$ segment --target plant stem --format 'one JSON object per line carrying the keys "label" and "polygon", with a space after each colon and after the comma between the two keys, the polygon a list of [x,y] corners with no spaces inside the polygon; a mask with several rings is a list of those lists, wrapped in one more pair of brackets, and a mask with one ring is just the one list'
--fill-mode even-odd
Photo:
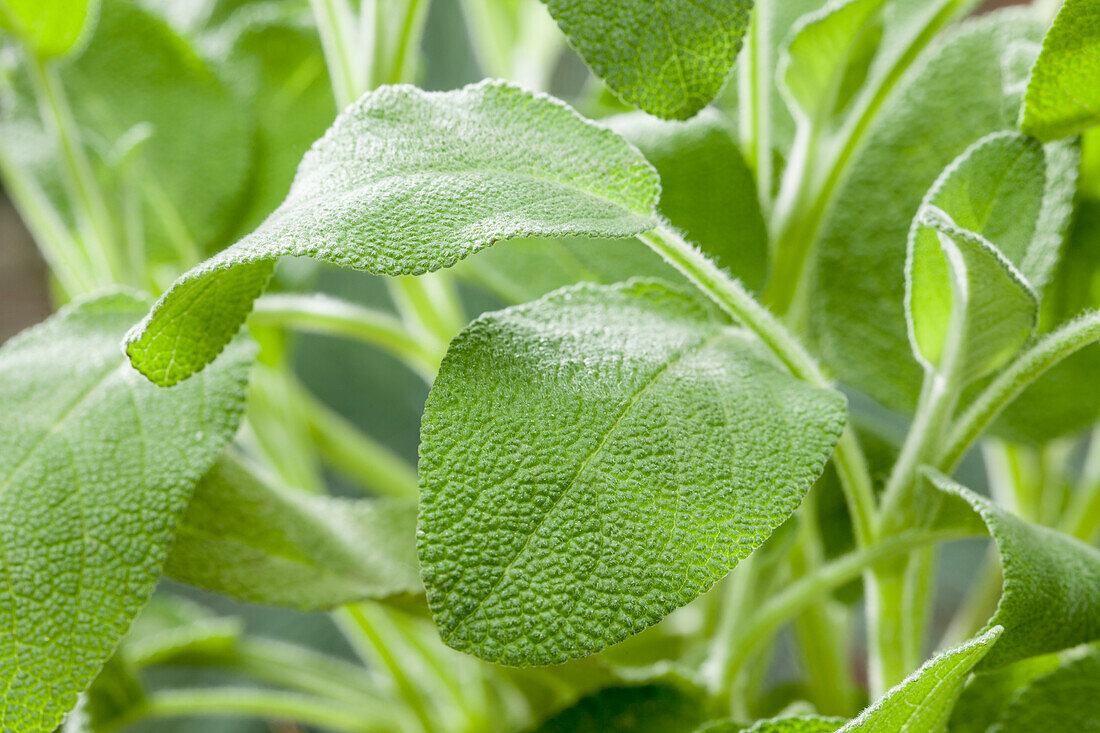
{"label": "plant stem", "polygon": [[772,25],[771,3],[764,2],[755,4],[745,50],[741,51],[744,62],[738,69],[738,79],[740,98],[749,102],[741,106],[739,128],[742,132],[742,147],[746,160],[751,161],[755,170],[757,188],[761,209],[767,219],[772,205],[773,168],[771,134],[771,92],[772,86],[770,56]]}
{"label": "plant stem", "polygon": [[991,382],[954,423],[935,463],[940,470],[950,472],[977,438],[1011,401],[1047,370],[1082,348],[1100,339],[1100,312],[1090,312],[1064,325],[1043,337],[1005,369]]}
{"label": "plant stem", "polygon": [[[686,277],[725,311],[758,335],[794,376],[813,385],[827,388],[832,386],[813,359],[775,316],[753,298],[740,282],[725,273],[700,251],[677,234],[667,225],[661,225],[657,229],[641,234],[639,238]],[[850,430],[846,430],[836,447],[835,460],[857,537],[865,544],[873,540],[876,532],[872,483],[862,451]]]}
{"label": "plant stem", "polygon": [[1068,534],[1089,543],[1094,542],[1100,527],[1100,429],[1094,429],[1089,443],[1078,489],[1064,514],[1060,528]]}
{"label": "plant stem", "polygon": [[59,146],[63,172],[74,210],[84,223],[86,251],[97,285],[104,286],[125,281],[115,247],[114,227],[105,198],[79,139],[79,132],[60,79],[54,66],[27,50],[28,67],[35,89],[44,123],[52,132]]}
{"label": "plant stem", "polygon": [[429,383],[437,370],[445,347],[435,339],[419,340],[411,336],[403,323],[396,318],[385,313],[325,295],[266,295],[257,301],[249,322],[256,325],[298,329],[309,332],[341,336],[363,341],[383,349],[401,360]]}
{"label": "plant stem", "polygon": [[234,716],[255,717],[263,719],[294,722],[324,728],[341,733],[389,733],[395,730],[386,720],[372,720],[370,715],[323,698],[290,694],[280,691],[241,688],[237,689],[208,689],[164,691],[151,694],[143,704],[121,718],[111,721],[99,728],[101,733],[114,733],[142,720],[182,717]]}
{"label": "plant stem", "polygon": [[342,110],[361,96],[367,89],[367,81],[364,73],[366,69],[357,64],[354,50],[357,44],[355,16],[346,0],[309,0],[317,25],[338,108]]}

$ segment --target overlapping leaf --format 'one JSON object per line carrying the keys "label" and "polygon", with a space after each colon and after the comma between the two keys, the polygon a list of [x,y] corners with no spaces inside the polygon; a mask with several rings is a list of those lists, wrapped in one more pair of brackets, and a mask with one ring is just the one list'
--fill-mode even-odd
{"label": "overlapping leaf", "polygon": [[690,2],[631,0],[544,0],[550,12],[572,44],[593,69],[623,101],[662,118],[686,119],[697,113],[718,94],[737,56],[750,18],[751,0],[694,0]]}
{"label": "overlapping leaf", "polygon": [[165,564],[165,573],[181,581],[248,601],[311,610],[330,608],[345,603],[420,593],[421,587],[414,546],[416,503],[396,500],[356,501],[315,496],[281,488],[263,480],[238,461],[223,458],[197,485]]}
{"label": "overlapping leaf", "polygon": [[479,318],[453,342],[425,407],[421,439],[422,494],[418,549],[430,606],[445,642],[490,660],[516,665],[558,662],[595,651],[638,632],[702,593],[760,544],[787,518],[823,467],[844,423],[844,402],[836,393],[807,386],[782,371],[756,339],[714,317],[703,303],[655,282],[612,287],[582,286],[564,289],[539,301]]}
{"label": "overlapping leaf", "polygon": [[1023,110],[1023,130],[1041,140],[1052,140],[1069,136],[1100,123],[1100,7],[1095,0],[1066,0],[1044,40],[1042,50],[1031,74]]}
{"label": "overlapping leaf", "polygon": [[155,382],[166,386],[184,379],[211,361],[242,324],[281,255],[305,255],[380,274],[418,274],[445,267],[501,239],[530,236],[630,236],[653,227],[659,187],[655,171],[635,149],[613,133],[586,122],[564,104],[500,82],[485,82],[452,92],[430,93],[407,86],[382,87],[349,107],[304,158],[287,199],[254,233],[182,276],[127,338],[127,350],[136,368]]}
{"label": "overlapping leaf", "polygon": [[235,344],[217,368],[190,384],[167,390],[154,387],[133,370],[118,349],[119,338],[147,307],[147,302],[127,295],[111,295],[70,307],[38,326],[9,341],[0,351],[0,491],[0,623],[9,630],[0,638],[0,688],[5,691],[0,709],[0,724],[5,730],[52,731],[107,658],[151,592],[172,539],[176,518],[182,513],[194,485],[235,432],[242,411],[249,349]]}
{"label": "overlapping leaf", "polygon": [[1040,730],[1046,733],[1081,733],[1100,729],[1100,650],[1094,649],[1087,654],[1035,679],[1015,695],[1003,709],[1000,721],[989,729],[989,733],[1029,733]]}
{"label": "overlapping leaf", "polygon": [[14,33],[35,53],[44,58],[64,55],[75,48],[87,32],[89,26],[94,24],[99,4],[98,0],[0,0],[0,29]]}

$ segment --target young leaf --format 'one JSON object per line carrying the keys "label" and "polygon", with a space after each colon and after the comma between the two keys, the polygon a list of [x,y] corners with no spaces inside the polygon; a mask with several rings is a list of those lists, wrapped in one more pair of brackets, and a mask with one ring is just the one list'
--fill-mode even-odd
{"label": "young leaf", "polygon": [[583,699],[545,722],[534,733],[692,733],[704,719],[704,707],[697,697],[674,687],[666,685],[647,685],[632,687],[610,687]]}
{"label": "young leaf", "polygon": [[156,583],[176,525],[193,487],[234,434],[241,415],[250,349],[234,344],[217,368],[193,383],[169,390],[157,389],[135,373],[117,347],[122,334],[146,310],[147,302],[120,293],[72,305],[0,347],[0,485],[0,578],[0,622],[7,630],[0,642],[0,686],[8,691],[0,705],[0,727],[6,730],[51,731],[111,653]]}
{"label": "young leaf", "polygon": [[[817,351],[845,382],[856,386],[887,406],[911,409],[921,381],[920,366],[911,356],[904,304],[898,293],[906,257],[908,228],[924,197],[946,166],[983,134],[1014,128],[1017,110],[1004,60],[1023,41],[1038,39],[1041,29],[1030,16],[1002,11],[959,25],[925,53],[876,115],[862,145],[848,167],[822,227],[807,284],[808,317]],[[1054,186],[1043,206],[1066,213],[1068,200],[1054,202]],[[1042,219],[1057,235],[1066,220]],[[1035,234],[1032,242],[1057,242],[1059,238]],[[1048,174],[1054,181],[1055,170],[1048,157]],[[1038,290],[1046,283],[1032,280],[1031,285]]]}
{"label": "young leaf", "polygon": [[697,113],[717,95],[735,61],[750,19],[752,0],[697,0],[686,2],[654,4],[645,0],[543,0],[570,42],[593,69],[623,101],[659,117],[686,119]]}
{"label": "young leaf", "polygon": [[778,74],[782,81],[781,88],[787,93],[792,113],[816,121],[826,118],[838,108],[843,106],[845,73],[853,62],[867,59],[875,53],[878,37],[873,31],[873,21],[885,0],[843,0],[830,3],[811,15],[805,16],[792,29],[790,38],[781,52]]}
{"label": "young leaf", "polygon": [[404,594],[417,594],[422,590],[414,547],[416,504],[397,500],[349,500],[321,497],[281,488],[263,480],[238,461],[224,456],[197,485],[165,564],[165,573],[177,580],[253,602],[292,607],[303,610],[317,610],[366,599],[382,599]]}
{"label": "young leaf", "polygon": [[1025,132],[1042,140],[1054,140],[1075,134],[1100,123],[1100,7],[1095,0],[1066,0],[1044,40],[1041,52],[1032,72],[1024,103],[1022,127]]}
{"label": "young leaf", "polygon": [[943,730],[951,711],[970,672],[989,651],[1001,632],[1000,627],[993,627],[976,638],[938,655],[924,664],[920,669],[894,687],[857,717],[839,729],[841,733],[920,733]]}
{"label": "young leaf", "polygon": [[981,517],[997,545],[1001,558],[1004,580],[1003,591],[998,609],[988,624],[1005,629],[999,641],[981,663],[984,669],[1001,667],[1025,658],[1063,649],[1100,638],[1100,600],[1095,592],[1100,585],[1100,551],[1073,538],[1049,528],[1030,524],[940,474],[929,472],[928,477],[939,490],[966,503]]}
{"label": "young leaf", "polygon": [[62,56],[77,47],[90,26],[94,25],[99,4],[98,0],[0,0],[0,28],[16,35],[37,55],[44,58]]}
{"label": "young leaf", "polygon": [[638,151],[613,133],[587,122],[561,102],[500,82],[484,82],[452,92],[425,92],[410,86],[382,87],[350,106],[304,158],[286,201],[252,234],[182,276],[127,338],[127,352],[136,368],[157,384],[170,385],[190,376],[212,360],[241,325],[270,276],[275,259],[285,255],[305,255],[381,275],[419,274],[445,267],[504,238],[539,236],[628,237],[654,227],[659,186],[656,174]]}
{"label": "young leaf", "polygon": [[1100,650],[1093,649],[1090,653],[1072,661],[1034,680],[1011,700],[1003,709],[1003,714],[998,724],[990,728],[988,733],[1031,733],[1035,731],[1046,733],[1078,733],[1100,730]]}
{"label": "young leaf", "polygon": [[455,648],[510,665],[548,664],[591,653],[647,627],[702,593],[759,545],[788,517],[824,466],[846,419],[840,395],[805,385],[780,370],[758,340],[714,317],[705,304],[660,284],[643,282],[612,287],[582,286],[565,289],[529,304],[481,317],[453,341],[425,407],[421,438],[421,506],[418,547],[428,600],[443,639]]}

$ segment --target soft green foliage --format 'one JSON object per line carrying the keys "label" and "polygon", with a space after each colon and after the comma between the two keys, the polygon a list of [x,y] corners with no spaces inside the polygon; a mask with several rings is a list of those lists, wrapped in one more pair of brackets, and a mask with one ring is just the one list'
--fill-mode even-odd
{"label": "soft green foliage", "polygon": [[952,712],[948,727],[949,733],[984,733],[1005,714],[1008,703],[1020,689],[1037,677],[1058,667],[1060,663],[1056,654],[1025,659],[1003,668],[974,675],[963,690]]}
{"label": "soft green foliage", "polygon": [[1030,338],[1038,319],[1038,296],[1012,260],[1027,268],[1032,232],[1042,206],[1045,176],[1042,148],[1015,134],[994,134],[975,144],[946,169],[922,203],[910,231],[906,273],[907,319],[915,355],[929,366],[939,369],[952,350],[964,354],[957,369],[964,384],[999,368]]}
{"label": "soft green foliage", "polygon": [[1069,136],[1100,123],[1100,4],[1094,0],[1067,0],[1058,14],[1052,27],[1045,37],[1039,58],[1032,71],[1024,104],[1022,125],[1025,132],[1042,140],[1053,140]]}
{"label": "soft green foliage", "polygon": [[790,41],[782,50],[779,72],[784,91],[790,96],[792,112],[813,120],[822,120],[845,106],[854,90],[851,83],[846,84],[846,73],[854,65],[864,71],[880,40],[881,28],[874,21],[885,0],[848,0],[840,3],[829,3],[816,13],[804,17],[792,31]]}
{"label": "soft green foliage", "polygon": [[781,371],[753,337],[722,322],[696,300],[656,283],[607,288],[588,286],[562,290],[539,301],[479,318],[453,342],[425,407],[421,441],[421,506],[419,552],[428,598],[442,635],[449,644],[488,659],[514,665],[557,662],[594,651],[637,632],[699,595],[765,540],[792,511],[818,474],[845,421],[840,396],[804,385]]}
{"label": "soft green foliage", "polygon": [[647,685],[632,687],[611,687],[585,698],[537,727],[537,733],[691,733],[703,721],[703,713],[697,698],[674,687],[665,685]]}
{"label": "soft green foliage", "polygon": [[[846,722],[842,719],[813,716],[801,716],[803,717],[760,721],[745,729],[746,733],[832,733],[840,728]],[[732,730],[728,727],[711,733],[725,733]],[[703,733],[707,733],[705,728]]]}
{"label": "soft green foliage", "polygon": [[0,0],[0,29],[8,30],[18,36],[34,53],[46,58],[64,55],[78,45],[90,25],[94,25],[99,5],[99,0]]}
{"label": "soft green foliage", "polygon": [[943,730],[954,705],[970,672],[987,654],[1001,633],[1001,628],[995,626],[978,637],[934,657],[904,681],[889,691],[856,718],[839,729],[841,733],[920,733]]}
{"label": "soft green foliage", "polygon": [[67,308],[43,324],[8,342],[0,351],[0,463],[4,489],[0,493],[1,564],[5,576],[0,617],[9,631],[0,642],[0,683],[6,691],[0,717],[6,730],[51,731],[108,657],[158,580],[177,517],[184,510],[193,486],[234,433],[241,415],[249,349],[234,345],[216,369],[193,383],[169,391],[154,387],[133,370],[117,346],[123,334],[148,306],[143,300],[127,295],[110,295]]}
{"label": "soft green foliage", "polygon": [[695,0],[691,2],[653,3],[642,0],[543,0],[566,36],[597,74],[627,103],[663,118],[687,119],[698,112],[715,97],[721,88],[737,55],[750,19],[751,0]]}
{"label": "soft green foliage", "polygon": [[286,201],[254,233],[182,276],[127,338],[129,355],[136,368],[157,384],[171,385],[193,374],[214,358],[240,326],[266,284],[276,259],[285,255],[309,256],[380,274],[419,274],[445,267],[501,239],[528,236],[629,236],[653,227],[659,184],[650,164],[617,136],[587,122],[564,104],[503,83],[486,82],[454,92],[428,93],[406,86],[383,87],[349,107],[304,158]]}
{"label": "soft green foliage", "polygon": [[281,488],[264,480],[238,461],[223,458],[197,485],[165,564],[165,573],[178,580],[249,601],[315,611],[351,602],[420,593],[420,584],[413,539],[416,521],[416,504],[401,500],[347,500],[313,496]]}
{"label": "soft green foliage", "polygon": [[989,733],[1028,733],[1041,730],[1045,733],[1085,733],[1100,730],[1100,651],[1094,649],[1087,654],[1035,679],[1015,695],[1009,704],[1005,706],[999,723],[989,729]]}
{"label": "soft green foliage", "polygon": [[930,474],[930,478],[937,488],[949,495],[961,498],[981,517],[997,545],[1003,570],[1003,593],[997,610],[988,625],[1005,629],[1000,639],[982,662],[982,668],[997,668],[1025,658],[1063,649],[1100,638],[1100,601],[1095,592],[1100,585],[1100,551],[1074,538],[1049,528],[1031,524],[940,474]]}

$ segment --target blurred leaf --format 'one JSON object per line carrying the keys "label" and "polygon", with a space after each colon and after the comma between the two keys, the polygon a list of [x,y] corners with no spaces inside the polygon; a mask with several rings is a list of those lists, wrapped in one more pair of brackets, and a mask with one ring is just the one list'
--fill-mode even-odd
{"label": "blurred leaf", "polygon": [[1020,661],[996,671],[976,674],[965,687],[952,712],[948,727],[949,733],[988,733],[989,728],[1000,719],[1009,703],[1020,689],[1036,677],[1050,671],[1060,665],[1056,655],[1052,654]]}
{"label": "blurred leaf", "polygon": [[697,728],[704,718],[703,706],[698,698],[677,688],[668,686],[647,685],[634,687],[611,687],[585,698],[545,722],[536,729],[536,733],[689,733]]}
{"label": "blurred leaf", "polygon": [[399,500],[348,500],[316,496],[279,487],[262,479],[238,461],[224,456],[196,487],[165,564],[165,573],[177,580],[253,602],[311,610],[325,609],[351,602],[420,593],[422,589],[415,553],[416,503]]}
{"label": "blurred leaf", "polygon": [[999,723],[989,729],[989,733],[1032,733],[1039,731],[1046,733],[1083,733],[1100,730],[1100,650],[1094,649],[1087,654],[1033,680],[1005,706]]}
{"label": "blurred leaf", "polygon": [[94,26],[99,4],[99,0],[0,0],[0,28],[15,34],[35,53],[41,57],[48,58],[67,54],[79,45],[90,27]]}

